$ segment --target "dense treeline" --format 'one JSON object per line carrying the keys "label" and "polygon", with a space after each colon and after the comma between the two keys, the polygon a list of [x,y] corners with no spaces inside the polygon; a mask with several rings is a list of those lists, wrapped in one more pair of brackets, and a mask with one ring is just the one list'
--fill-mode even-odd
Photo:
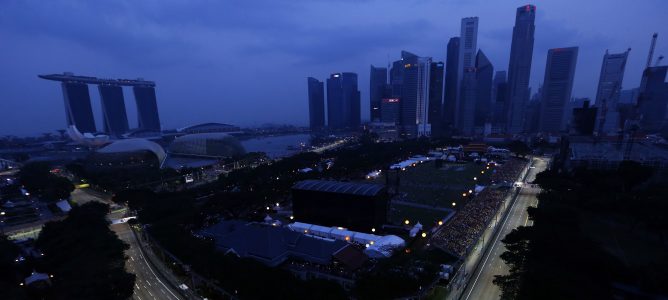
{"label": "dense treeline", "polygon": [[[116,193],[115,202],[128,203],[131,209],[138,211],[139,222],[146,225],[151,236],[165,248],[198,273],[218,282],[220,286],[244,299],[344,299],[347,295],[337,283],[315,280],[301,281],[287,271],[279,268],[269,268],[253,260],[243,259],[216,251],[212,242],[192,235],[202,227],[214,223],[220,218],[239,218],[249,220],[261,220],[264,216],[265,207],[288,199],[291,187],[299,180],[315,178],[341,180],[360,178],[373,169],[385,168],[398,160],[417,154],[426,154],[430,148],[445,145],[445,142],[435,144],[426,139],[389,143],[374,143],[372,137],[363,136],[358,144],[322,154],[308,152],[281,159],[270,164],[236,170],[220,177],[218,183],[183,192],[155,194],[146,190],[132,190]],[[398,283],[391,288],[380,289],[387,278],[406,281],[406,276],[385,277],[367,276],[355,292],[361,299],[375,299],[396,297],[415,291],[418,281],[413,279],[405,284]],[[312,172],[302,173],[297,170],[311,167]],[[335,163],[328,168],[329,161]]]}
{"label": "dense treeline", "polygon": [[108,170],[101,169],[97,170],[89,168],[82,162],[73,162],[66,166],[67,170],[76,176],[85,179],[90,183],[105,190],[112,191],[120,191],[126,189],[134,189],[144,187],[150,187],[157,186],[161,183],[169,184],[179,180],[179,172],[170,168],[134,167],[110,169]]}
{"label": "dense treeline", "polygon": [[117,237],[115,233],[110,230],[106,215],[109,209],[107,205],[96,202],[90,202],[70,210],[67,218],[62,221],[46,223],[35,245],[44,253],[43,264],[43,269],[54,275],[52,287],[47,295],[47,299],[126,299],[132,296],[135,276],[125,270],[125,256],[124,251],[129,247]]}
{"label": "dense treeline", "polygon": [[22,275],[29,274],[29,270],[18,265],[15,261],[19,254],[19,249],[3,235],[0,235],[0,299],[27,299],[27,294],[25,289],[19,285],[22,279]]}
{"label": "dense treeline", "polygon": [[[132,296],[135,276],[125,270],[125,251],[128,247],[109,228],[106,218],[108,206],[97,202],[90,202],[81,206],[75,206],[64,220],[46,223],[34,245],[43,254],[36,257],[24,256],[25,260],[19,260],[19,249],[4,237],[0,237],[0,295],[0,299],[103,299],[116,300],[127,299]],[[50,284],[43,288],[29,288],[25,285],[18,285],[34,271],[49,275]]]}
{"label": "dense treeline", "polygon": [[37,196],[42,200],[47,201],[56,201],[69,198],[70,194],[74,189],[73,185],[67,178],[56,175],[50,172],[51,169],[49,163],[39,162],[32,163],[29,163],[23,166],[18,174],[19,181],[32,195]]}
{"label": "dense treeline", "polygon": [[501,257],[510,267],[510,274],[496,277],[495,282],[503,290],[502,299],[612,299],[616,297],[647,297],[651,295],[668,294],[668,262],[666,238],[668,231],[668,220],[665,216],[668,204],[665,200],[668,188],[659,176],[653,176],[650,170],[635,163],[625,161],[618,170],[602,171],[579,169],[570,173],[551,170],[538,174],[535,182],[543,188],[537,208],[529,208],[529,218],[534,221],[533,226],[518,228],[507,235],[503,241],[507,249]]}
{"label": "dense treeline", "polygon": [[197,238],[193,234],[211,214],[210,204],[196,205],[194,194],[185,192],[181,193],[155,194],[145,191],[119,193],[115,201],[129,201],[130,205],[134,207],[141,206],[139,213],[139,222],[146,224],[150,224],[147,228],[153,238],[191,268],[199,274],[218,282],[221,287],[243,299],[345,299],[345,294],[339,285],[332,282],[317,280],[301,281],[285,270],[267,267],[251,259],[242,259],[232,255],[227,255],[216,250],[211,240]]}

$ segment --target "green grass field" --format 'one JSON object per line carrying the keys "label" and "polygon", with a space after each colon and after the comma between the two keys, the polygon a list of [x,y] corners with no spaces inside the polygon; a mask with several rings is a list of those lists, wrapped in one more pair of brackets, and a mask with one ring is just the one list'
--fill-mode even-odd
{"label": "green grass field", "polygon": [[[435,161],[430,161],[407,169],[399,173],[400,178],[399,193],[405,193],[406,197],[401,200],[433,206],[451,208],[451,203],[461,201],[462,193],[466,192],[476,184],[488,185],[489,181],[489,172],[484,164],[465,163],[463,164],[443,164],[443,168],[435,168]],[[381,176],[372,181],[385,184],[385,177]],[[488,171],[482,175],[481,171]]]}
{"label": "green grass field", "polygon": [[431,228],[432,226],[436,225],[438,221],[446,217],[448,213],[444,211],[421,208],[397,204],[393,204],[391,207],[389,216],[390,222],[397,225],[402,224],[405,220],[409,220],[411,224],[415,224],[419,221],[423,225],[425,229]]}

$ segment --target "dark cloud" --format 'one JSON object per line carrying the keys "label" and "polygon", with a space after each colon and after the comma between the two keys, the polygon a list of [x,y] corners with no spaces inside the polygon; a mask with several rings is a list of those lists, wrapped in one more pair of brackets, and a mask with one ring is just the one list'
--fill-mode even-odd
{"label": "dark cloud", "polygon": [[[111,1],[55,0],[0,0],[0,64],[5,72],[0,73],[0,133],[32,134],[62,128],[64,124],[64,113],[59,85],[36,78],[37,74],[70,71],[80,74],[104,77],[142,77],[156,81],[161,118],[168,129],[202,121],[217,121],[248,125],[276,122],[306,124],[305,78],[312,75],[323,80],[330,72],[349,71],[358,72],[363,104],[363,113],[367,111],[368,65],[384,65],[397,58],[403,49],[439,60],[445,60],[445,47],[449,37],[459,35],[460,18],[478,15],[480,19],[478,46],[485,51],[497,70],[507,69],[515,7],[526,4],[522,1],[367,0],[299,0],[287,1],[265,0],[235,1],[189,0]],[[531,84],[536,87],[542,80],[547,48],[578,45],[580,49],[574,92],[575,97],[594,95],[602,54],[608,49],[616,53],[633,46],[624,87],[637,86],[651,33],[666,26],[662,12],[668,8],[668,1],[648,0],[642,7],[623,0],[561,1],[541,1],[536,26],[536,39]],[[96,91],[91,89],[97,121],[101,122]],[[668,53],[660,35],[657,53]],[[129,97],[127,105],[132,119],[134,106]]]}

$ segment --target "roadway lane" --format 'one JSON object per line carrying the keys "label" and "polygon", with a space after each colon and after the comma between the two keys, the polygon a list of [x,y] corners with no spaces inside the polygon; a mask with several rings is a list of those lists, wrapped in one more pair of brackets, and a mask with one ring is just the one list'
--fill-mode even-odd
{"label": "roadway lane", "polygon": [[[506,250],[505,246],[501,241],[504,237],[514,229],[520,226],[531,226],[532,224],[528,217],[527,210],[528,206],[537,206],[537,196],[540,191],[540,188],[533,188],[529,186],[525,186],[521,190],[506,219],[503,220],[502,226],[496,235],[493,236],[493,242],[484,254],[481,264],[473,275],[468,285],[461,298],[466,300],[473,299],[499,299],[501,294],[500,289],[492,283],[495,275],[507,274],[509,269],[499,256]],[[536,168],[530,168],[525,182],[532,182],[535,178],[536,174],[541,172],[547,168],[548,160],[541,158],[535,158],[533,166]]]}
{"label": "roadway lane", "polygon": [[126,262],[126,267],[128,271],[136,275],[133,299],[140,300],[158,299],[173,300],[183,299],[178,292],[172,289],[165,280],[160,277],[150,265],[139,248],[138,242],[127,223],[111,224],[111,229],[118,235],[120,239],[127,243],[130,247],[126,252],[127,257]]}

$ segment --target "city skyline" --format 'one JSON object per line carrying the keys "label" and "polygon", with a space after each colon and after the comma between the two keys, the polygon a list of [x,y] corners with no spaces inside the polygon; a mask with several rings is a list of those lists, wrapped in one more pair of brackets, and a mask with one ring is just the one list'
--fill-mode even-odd
{"label": "city skyline", "polygon": [[[478,48],[483,49],[496,70],[504,72],[508,62],[515,8],[531,3],[537,6],[535,46],[529,87],[535,92],[543,77],[547,49],[565,45],[579,46],[580,51],[572,96],[595,99],[602,56],[608,48],[612,54],[632,48],[621,88],[628,89],[639,86],[652,32],[660,31],[655,57],[668,52],[662,31],[660,12],[667,3],[649,1],[643,6],[602,5],[596,2],[578,4],[578,10],[568,9],[569,5],[537,1],[490,4],[482,2],[444,4],[433,2],[384,6],[376,21],[362,20],[366,13],[380,4],[372,1],[360,3],[307,3],[303,5],[277,7],[270,2],[251,12],[240,22],[233,12],[247,8],[245,3],[229,6],[230,20],[220,21],[215,13],[203,13],[197,5],[185,8],[173,3],[158,7],[148,4],[138,5],[134,14],[124,15],[130,8],[122,4],[105,11],[102,18],[92,17],[102,9],[93,3],[73,7],[57,2],[42,5],[15,2],[2,4],[0,37],[14,42],[0,45],[7,77],[0,86],[0,110],[13,112],[0,121],[0,134],[33,135],[65,128],[61,88],[35,78],[37,74],[71,71],[77,74],[95,74],[102,77],[149,77],[162,87],[156,91],[163,129],[174,128],[207,121],[253,126],[271,122],[307,125],[308,109],[303,81],[308,75],[322,79],[333,72],[347,71],[359,74],[362,120],[369,120],[368,65],[384,66],[402,49],[444,62],[448,38],[458,35],[461,18],[479,16]],[[96,128],[103,128],[99,94],[90,91]],[[124,90],[130,128],[137,128],[137,113],[129,99],[134,99],[130,91]],[[361,14],[337,18],[328,16],[331,10],[347,10],[352,6]],[[418,8],[428,12],[417,17],[407,16],[402,11]],[[227,37],[242,38],[238,48],[225,42]],[[421,37],[408,37],[400,32],[419,30]],[[290,17],[304,12],[313,13],[303,20]],[[308,31],[302,28],[316,19],[319,25]],[[630,22],[609,22],[609,18],[634,21]],[[189,27],[188,35],[179,30],[179,26]],[[341,29],[349,28],[349,33],[333,34]],[[256,88],[258,80],[264,83],[266,89]],[[285,40],[280,38],[289,32],[295,35]],[[242,68],[236,59],[250,63]],[[67,24],[91,24],[84,28]],[[276,65],[266,63],[266,59],[280,62]],[[305,41],[290,44],[296,37]],[[261,111],[253,110],[256,106],[267,107]],[[265,42],[257,41],[275,35]],[[641,14],[645,17],[630,19]]]}

